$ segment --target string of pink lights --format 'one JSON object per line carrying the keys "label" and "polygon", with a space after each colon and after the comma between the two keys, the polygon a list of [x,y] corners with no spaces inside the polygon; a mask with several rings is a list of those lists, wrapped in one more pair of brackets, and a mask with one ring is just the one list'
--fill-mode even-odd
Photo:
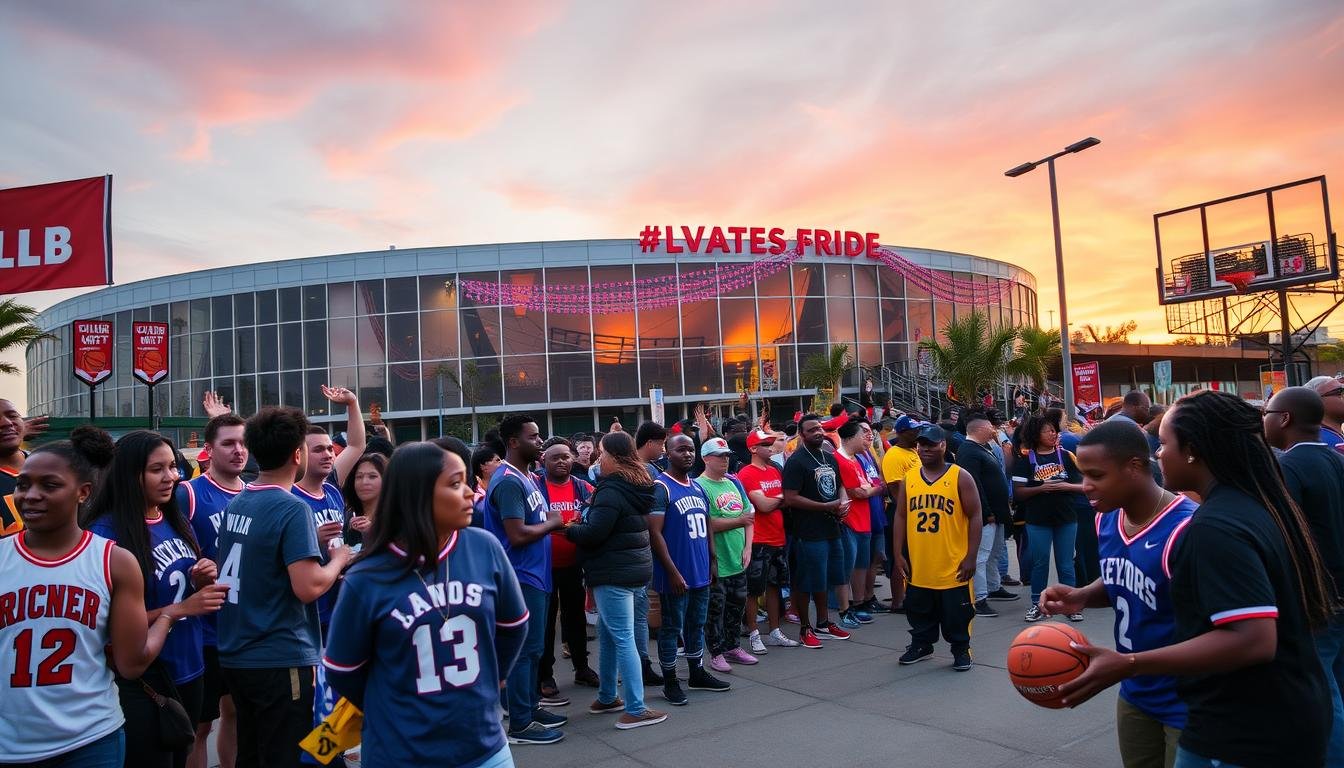
{"label": "string of pink lights", "polygon": [[[488,305],[495,304],[560,314],[617,314],[633,311],[636,299],[641,307],[658,309],[708,300],[744,288],[787,268],[803,254],[799,248],[749,262],[723,263],[676,274],[656,276],[635,281],[618,281],[540,285],[467,279],[458,282],[464,297]],[[999,302],[1016,283],[1004,280],[978,282],[957,278],[949,274],[913,263],[886,246],[879,248],[877,262],[897,272],[913,286],[943,301],[978,306]]]}

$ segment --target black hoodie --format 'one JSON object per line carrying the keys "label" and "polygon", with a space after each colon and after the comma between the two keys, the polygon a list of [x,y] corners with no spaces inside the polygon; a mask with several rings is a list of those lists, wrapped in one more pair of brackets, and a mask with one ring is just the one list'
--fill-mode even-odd
{"label": "black hoodie", "polygon": [[653,484],[635,486],[619,476],[601,476],[583,520],[564,529],[566,537],[579,546],[579,556],[585,575],[585,583],[590,587],[605,585],[635,588],[646,585],[652,579],[652,557],[649,541],[647,518],[653,504]]}

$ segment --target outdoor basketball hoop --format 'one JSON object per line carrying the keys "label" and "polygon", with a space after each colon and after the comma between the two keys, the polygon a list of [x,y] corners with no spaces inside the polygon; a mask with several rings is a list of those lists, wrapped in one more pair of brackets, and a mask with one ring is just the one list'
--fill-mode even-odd
{"label": "outdoor basketball hoop", "polygon": [[1252,281],[1256,276],[1256,272],[1247,270],[1243,271],[1230,272],[1219,276],[1219,279],[1232,285],[1238,293],[1244,293]]}

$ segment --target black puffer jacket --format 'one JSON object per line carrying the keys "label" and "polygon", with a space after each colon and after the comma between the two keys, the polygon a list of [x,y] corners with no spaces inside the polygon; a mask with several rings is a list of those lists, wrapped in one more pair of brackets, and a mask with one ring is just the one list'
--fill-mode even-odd
{"label": "black puffer jacket", "polygon": [[652,557],[649,541],[647,518],[653,503],[653,484],[636,486],[617,476],[602,476],[594,492],[584,520],[566,527],[565,535],[578,546],[586,584],[590,587],[604,585],[630,587],[645,586],[652,577]]}

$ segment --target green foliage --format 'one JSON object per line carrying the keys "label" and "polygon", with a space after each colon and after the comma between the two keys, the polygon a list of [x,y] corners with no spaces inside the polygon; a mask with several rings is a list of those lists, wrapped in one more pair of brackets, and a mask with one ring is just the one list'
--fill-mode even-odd
{"label": "green foliage", "polygon": [[994,326],[983,312],[973,312],[968,316],[949,321],[943,328],[945,340],[927,339],[920,342],[920,347],[927,350],[936,375],[949,383],[954,398],[962,402],[972,402],[980,389],[992,387],[1003,378],[1021,378],[1031,380],[1037,388],[1044,388],[1048,371],[1061,354],[1059,331],[1027,327]]}
{"label": "green foliage", "polygon": [[[20,304],[14,299],[6,299],[0,302],[0,354],[15,348],[24,350],[34,342],[52,336],[43,332],[31,322],[37,316],[37,310],[29,306]],[[16,374],[20,372],[19,366],[6,360],[0,360],[0,373]]]}
{"label": "green foliage", "polygon": [[801,384],[805,387],[816,387],[819,391],[819,398],[824,394],[828,394],[832,402],[839,402],[843,378],[853,364],[847,344],[837,344],[830,347],[826,354],[816,353],[804,360],[800,375]]}

